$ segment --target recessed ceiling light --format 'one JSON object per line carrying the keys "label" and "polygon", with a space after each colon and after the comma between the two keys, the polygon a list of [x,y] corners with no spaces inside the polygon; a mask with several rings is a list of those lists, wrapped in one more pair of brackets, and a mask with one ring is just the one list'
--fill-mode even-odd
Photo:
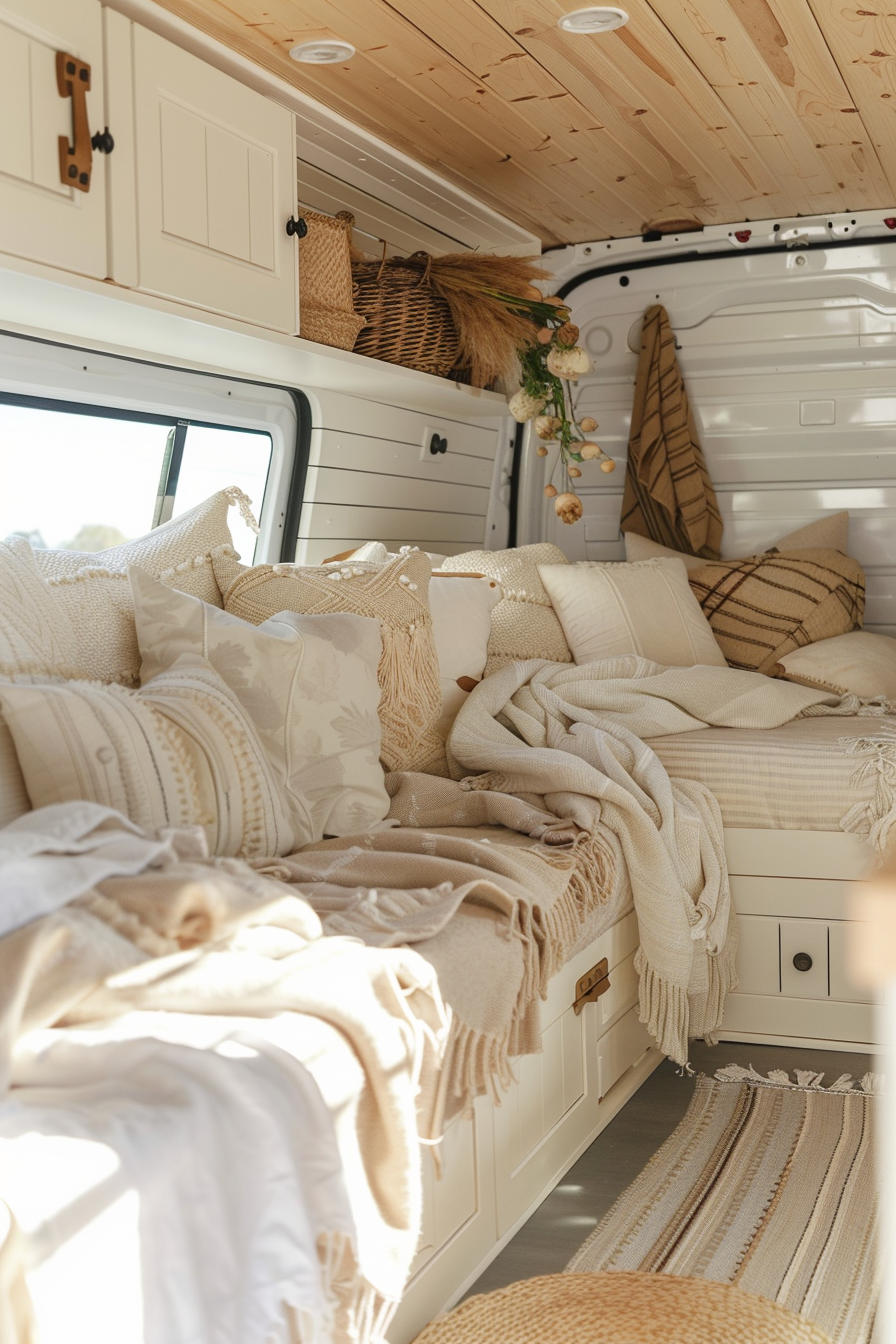
{"label": "recessed ceiling light", "polygon": [[629,15],[623,10],[614,6],[601,6],[579,9],[566,14],[558,20],[558,26],[568,32],[584,34],[603,33],[620,27],[628,22]]}
{"label": "recessed ceiling light", "polygon": [[349,59],[354,56],[356,50],[352,44],[341,40],[333,39],[320,39],[300,43],[290,49],[289,56],[298,62],[320,64],[341,62]]}

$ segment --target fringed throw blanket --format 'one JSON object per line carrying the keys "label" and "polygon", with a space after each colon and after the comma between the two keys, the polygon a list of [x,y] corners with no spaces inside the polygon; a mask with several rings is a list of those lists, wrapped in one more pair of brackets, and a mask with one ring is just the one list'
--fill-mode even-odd
{"label": "fringed throw blanket", "polygon": [[[387,779],[393,802],[389,816],[403,824],[397,829],[322,842],[290,857],[255,865],[295,887],[319,914],[326,932],[356,936],[377,947],[410,943],[433,967],[452,1019],[436,1105],[437,1125],[471,1105],[476,1096],[510,1085],[512,1057],[541,1050],[539,1004],[552,974],[560,967],[615,881],[615,859],[602,834],[589,835],[545,809],[520,798],[467,791],[454,781],[420,774],[394,774]],[[437,828],[501,824],[539,841],[529,849],[442,833]]]}
{"label": "fringed throw blanket", "polygon": [[723,526],[715,494],[695,430],[682,377],[675,356],[675,340],[665,308],[654,304],[645,312],[634,396],[621,522],[622,530],[638,533],[677,550],[711,559],[718,559]]}
{"label": "fringed throw blanket", "polygon": [[697,782],[670,778],[651,749],[641,739],[711,726],[774,728],[804,712],[838,712],[841,698],[751,673],[704,666],[665,669],[632,655],[581,667],[529,662],[515,664],[480,683],[463,706],[448,743],[453,774],[469,789],[514,794],[594,836],[600,823],[616,835],[628,866],[641,938],[636,964],[640,979],[641,1017],[663,1051],[684,1066],[689,1036],[712,1036],[721,1022],[726,991],[733,987],[736,932],[732,924],[720,811],[709,789]]}
{"label": "fringed throw blanket", "polygon": [[[141,840],[123,817],[116,831],[107,810],[85,802],[38,810],[0,832],[0,916],[13,893],[17,904],[0,944],[0,1187],[14,1212],[22,1206],[44,1229],[42,1256],[63,1245],[62,1274],[81,1258],[99,1319],[116,1297],[105,1292],[108,1283],[136,1274],[139,1336],[115,1318],[104,1333],[154,1344],[195,1336],[201,1319],[217,1339],[261,1344],[282,1329],[287,1307],[302,1339],[379,1341],[403,1289],[419,1233],[422,1200],[418,1131],[434,1132],[439,1066],[448,1026],[432,967],[408,947],[368,948],[351,939],[323,937],[319,918],[295,892],[234,859],[211,859],[178,857],[177,843]],[[101,1227],[103,1199],[137,1198],[142,1224],[137,1242],[113,1238],[106,1251],[113,1264],[97,1259],[96,1241],[65,1221],[72,1183],[35,1180],[33,1145],[40,1133],[112,1152],[121,1177],[100,1182],[92,1207]],[[35,880],[34,918],[22,920],[29,864]],[[45,1264],[38,1279],[52,1296],[53,1269]],[[39,903],[45,892],[53,892],[54,911]],[[151,1308],[143,1333],[142,1302]]]}

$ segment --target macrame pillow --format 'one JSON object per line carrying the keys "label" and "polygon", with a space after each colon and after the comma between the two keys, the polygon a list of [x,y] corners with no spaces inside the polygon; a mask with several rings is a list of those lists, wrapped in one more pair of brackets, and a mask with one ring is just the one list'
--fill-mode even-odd
{"label": "macrame pillow", "polygon": [[707,562],[688,571],[688,579],[729,665],[770,675],[778,662],[793,650],[861,627],[865,603],[864,573],[858,562],[834,549],[808,549],[759,555],[740,560]]}
{"label": "macrame pillow", "polygon": [[429,560],[418,550],[408,550],[382,565],[356,562],[320,567],[305,567],[289,564],[241,566],[231,546],[213,552],[213,567],[226,610],[257,626],[277,611],[317,614],[341,611],[377,618],[382,626],[382,652],[378,672],[381,695],[379,714],[382,731],[381,759],[387,771],[444,771],[444,744],[436,728],[441,711],[439,672],[427,595],[431,569]]}
{"label": "macrame pillow", "polygon": [[439,567],[442,572],[463,572],[489,575],[500,584],[504,595],[491,612],[491,630],[485,674],[489,675],[513,662],[538,658],[556,662],[572,663],[573,659],[561,626],[538,572],[538,565],[569,565],[567,558],[553,543],[540,543],[499,551],[472,551],[451,557]]}
{"label": "macrame pillow", "polygon": [[[226,519],[231,505],[238,504],[244,517],[255,526],[246,496],[235,486],[218,493],[173,520],[139,538],[96,554],[42,549],[32,552],[37,573],[48,585],[59,620],[65,619],[77,632],[78,655],[73,666],[55,669],[62,675],[132,685],[138,681],[140,661],[134,621],[134,609],[127,574],[128,565],[138,565],[171,588],[186,592],[220,609],[223,601],[212,571],[211,551],[220,545],[233,543]],[[23,538],[10,538],[6,543],[24,563],[31,548]]]}

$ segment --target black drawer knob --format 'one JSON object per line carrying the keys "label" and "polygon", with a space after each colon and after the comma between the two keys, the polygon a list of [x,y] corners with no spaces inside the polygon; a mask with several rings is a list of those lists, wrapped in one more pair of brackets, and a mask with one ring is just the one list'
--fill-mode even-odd
{"label": "black drawer knob", "polygon": [[434,433],[430,441],[429,450],[432,455],[443,454],[447,452],[448,445],[447,438],[440,437],[438,433]]}
{"label": "black drawer knob", "polygon": [[291,216],[286,225],[286,232],[289,237],[296,236],[301,239],[307,235],[308,231],[308,226],[306,220],[301,216],[297,219]]}
{"label": "black drawer knob", "polygon": [[114,140],[107,126],[104,131],[95,133],[91,139],[91,144],[94,151],[107,154],[112,152],[114,148]]}
{"label": "black drawer knob", "polygon": [[813,960],[811,956],[805,952],[799,952],[793,956],[793,964],[796,969],[801,972],[807,972],[812,968]]}

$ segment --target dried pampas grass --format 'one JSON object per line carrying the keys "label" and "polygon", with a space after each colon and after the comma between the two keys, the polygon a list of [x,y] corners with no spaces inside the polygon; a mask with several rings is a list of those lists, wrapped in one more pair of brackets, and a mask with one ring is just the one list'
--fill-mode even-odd
{"label": "dried pampas grass", "polygon": [[370,280],[374,271],[379,284],[388,288],[390,270],[417,270],[420,275],[421,302],[427,290],[447,304],[460,342],[455,366],[474,386],[489,387],[499,378],[510,384],[519,381],[519,349],[529,345],[549,317],[557,318],[557,302],[549,303],[532,284],[549,276],[535,258],[506,257],[474,253],[447,254],[436,258],[421,252],[405,258],[393,257],[377,263],[354,261],[358,279],[362,273]]}

